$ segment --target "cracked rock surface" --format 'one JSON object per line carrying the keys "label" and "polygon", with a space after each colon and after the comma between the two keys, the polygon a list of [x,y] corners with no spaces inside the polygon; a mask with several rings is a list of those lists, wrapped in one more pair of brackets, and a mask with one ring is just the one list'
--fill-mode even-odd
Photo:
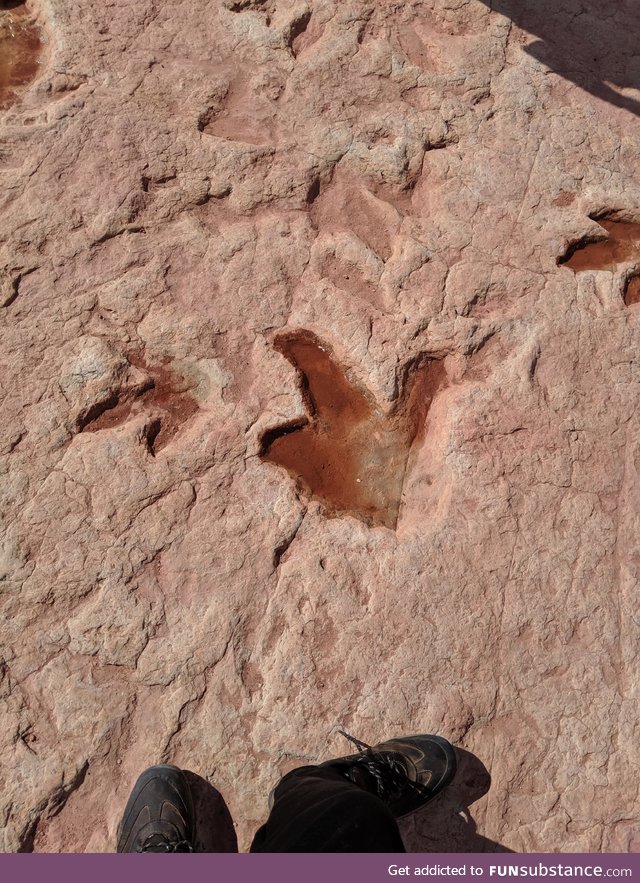
{"label": "cracked rock surface", "polygon": [[[338,725],[371,744],[402,733],[437,732],[460,746],[460,774],[446,796],[402,825],[409,850],[629,851],[640,849],[638,810],[640,397],[640,238],[599,250],[594,244],[640,220],[638,24],[633,2],[477,0],[207,0],[114,2],[26,0],[39,62],[0,112],[0,542],[1,848],[7,851],[108,851],[136,774],[158,760],[176,763],[214,784],[231,808],[241,850],[267,815],[267,794],[283,771],[350,752]],[[297,337],[324,347],[319,369],[357,397],[380,431],[394,490],[377,496],[375,462],[349,450],[357,433],[340,442],[364,471],[349,476],[392,515],[368,520],[341,498],[337,512],[325,490],[264,456],[267,440],[317,438],[332,402],[315,402],[303,359],[287,358],[279,341]],[[438,383],[416,386],[414,368],[436,366]],[[3,3],[0,16],[17,15],[20,3]],[[326,469],[341,468],[342,456],[329,452]]]}

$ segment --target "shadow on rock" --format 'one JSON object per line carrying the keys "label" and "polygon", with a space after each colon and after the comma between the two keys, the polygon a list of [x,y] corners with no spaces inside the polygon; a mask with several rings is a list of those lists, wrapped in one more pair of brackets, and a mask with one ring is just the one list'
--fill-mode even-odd
{"label": "shadow on rock", "polygon": [[464,749],[456,748],[458,768],[455,778],[448,788],[428,806],[399,823],[407,852],[438,853],[442,852],[463,853],[507,853],[513,851],[506,847],[479,834],[475,823],[469,811],[470,805],[488,792],[491,782],[490,774],[478,758]]}
{"label": "shadow on rock", "polygon": [[539,38],[524,50],[557,74],[603,100],[636,114],[640,114],[640,102],[637,98],[621,94],[616,90],[640,89],[640,58],[637,53],[640,29],[636,0],[619,0],[614,4],[604,3],[600,0],[544,0],[534,3],[524,3],[520,0],[481,0],[493,11],[508,17],[521,29]]}
{"label": "shadow on rock", "polygon": [[225,853],[238,851],[237,839],[232,818],[227,806],[221,794],[203,778],[190,771],[185,771],[186,776],[193,796],[196,821],[196,826],[194,848],[197,853]]}

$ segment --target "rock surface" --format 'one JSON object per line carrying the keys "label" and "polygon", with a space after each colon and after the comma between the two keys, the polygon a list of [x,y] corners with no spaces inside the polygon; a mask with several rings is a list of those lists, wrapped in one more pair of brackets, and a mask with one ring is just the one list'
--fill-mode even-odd
{"label": "rock surface", "polygon": [[[235,819],[241,849],[267,814],[267,793],[284,770],[350,751],[337,726],[369,742],[408,732],[439,732],[461,747],[461,772],[447,796],[403,825],[410,850],[638,850],[638,604],[640,505],[640,307],[635,303],[640,250],[608,248],[606,268],[570,265],[572,255],[640,216],[640,77],[635,0],[608,5],[589,0],[486,0],[191,0],[179,3],[29,0],[26,11],[41,29],[38,75],[0,115],[1,592],[2,810],[3,850],[111,850],[121,810],[138,771],[159,759],[177,763],[216,785]],[[438,366],[440,381],[424,394],[421,427],[390,433],[397,517],[366,520],[267,459],[265,449],[283,427],[317,426],[303,371],[277,342],[298,333],[321,343],[345,384],[368,402],[379,428],[402,414],[413,365]],[[368,488],[377,486],[369,461],[361,467]]]}

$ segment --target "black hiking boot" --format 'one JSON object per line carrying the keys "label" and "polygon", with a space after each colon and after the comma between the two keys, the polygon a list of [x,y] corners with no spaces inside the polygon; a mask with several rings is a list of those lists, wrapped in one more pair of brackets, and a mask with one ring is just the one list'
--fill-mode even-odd
{"label": "black hiking boot", "polygon": [[150,767],[141,774],[133,788],[118,829],[117,853],[169,852],[184,853],[193,852],[194,818],[192,795],[184,773],[175,766],[162,764]]}
{"label": "black hiking boot", "polygon": [[455,775],[457,764],[455,750],[447,740],[435,735],[419,735],[389,740],[372,747],[340,731],[348,739],[360,750],[359,754],[325,762],[320,766],[331,766],[356,784],[375,794],[384,801],[395,818],[400,818],[418,809],[434,798],[449,784]]}

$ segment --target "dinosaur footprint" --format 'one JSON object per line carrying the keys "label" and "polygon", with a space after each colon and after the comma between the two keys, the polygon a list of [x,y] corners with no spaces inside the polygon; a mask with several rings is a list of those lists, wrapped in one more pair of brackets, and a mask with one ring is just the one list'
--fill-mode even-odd
{"label": "dinosaur footprint", "polygon": [[432,399],[444,382],[445,376],[442,362],[422,360],[409,366],[405,374],[402,393],[391,412],[385,415],[368,392],[351,383],[328,349],[311,332],[301,331],[279,337],[274,346],[296,367],[308,415],[296,424],[277,427],[266,432],[261,439],[261,456],[263,460],[283,467],[298,480],[300,488],[309,496],[322,502],[327,514],[350,514],[373,526],[379,525],[394,529],[397,522],[408,455],[413,442],[423,425]]}
{"label": "dinosaur footprint", "polygon": [[155,456],[178,432],[182,426],[198,411],[198,404],[192,393],[192,385],[167,365],[148,366],[142,356],[129,354],[129,362],[146,375],[145,381],[126,388],[109,390],[104,396],[83,411],[77,419],[77,427],[80,432],[95,432],[120,426],[133,417],[145,413],[149,416],[142,438],[151,454]]}
{"label": "dinosaur footprint", "polygon": [[0,109],[5,109],[17,100],[19,88],[31,82],[38,74],[42,46],[39,31],[32,16],[24,3],[12,1],[0,4]]}
{"label": "dinosaur footprint", "polygon": [[593,218],[607,235],[597,238],[591,236],[585,237],[569,246],[564,256],[559,259],[558,263],[567,266],[575,272],[591,270],[606,270],[615,271],[621,263],[640,260],[640,223],[618,221],[610,218]]}
{"label": "dinosaur footprint", "polygon": [[[620,265],[632,262],[636,264],[640,263],[640,223],[619,221],[612,218],[592,217],[608,236],[596,238],[587,236],[571,244],[564,255],[557,261],[561,265],[565,265],[576,273],[591,270],[608,270],[615,273]],[[640,303],[640,275],[636,268],[625,280],[622,294],[625,305],[629,306]]]}

